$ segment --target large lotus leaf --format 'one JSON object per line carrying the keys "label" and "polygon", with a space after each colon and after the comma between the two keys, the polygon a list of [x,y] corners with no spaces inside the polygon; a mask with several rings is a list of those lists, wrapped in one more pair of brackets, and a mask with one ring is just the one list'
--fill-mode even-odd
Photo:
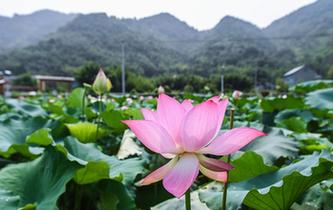
{"label": "large lotus leaf", "polygon": [[137,175],[143,172],[143,161],[139,158],[132,158],[124,160],[119,160],[113,156],[109,156],[103,153],[97,148],[95,144],[83,144],[72,138],[67,138],[64,143],[69,155],[69,158],[77,161],[80,163],[85,165],[85,167],[79,170],[76,174],[75,179],[78,183],[82,184],[91,183],[101,179],[112,179],[121,180],[125,183],[129,183],[133,182]]}
{"label": "large lotus leaf", "polygon": [[67,157],[71,160],[76,161],[85,166],[78,170],[75,175],[74,179],[77,183],[81,184],[85,184],[97,182],[98,180],[105,179],[109,179],[109,174],[110,168],[107,162],[108,156],[100,152],[97,147],[93,144],[83,144],[79,142],[73,138],[69,138],[64,141],[64,148],[66,151]]}
{"label": "large lotus leaf", "polygon": [[[332,178],[333,174],[331,170],[333,166],[333,159],[331,155],[327,153],[323,153],[306,156],[298,162],[289,165],[279,170],[261,175],[247,181],[229,184],[228,193],[228,202],[229,209],[238,209],[242,204],[242,203],[253,209],[264,210],[271,209],[288,210],[296,200],[306,191],[312,186],[324,180]],[[200,199],[208,205],[212,209],[218,209],[221,204],[221,195],[222,185],[214,182],[204,188],[200,189],[199,192]]]}
{"label": "large lotus leaf", "polygon": [[5,100],[3,96],[0,96],[0,114],[2,114],[8,112],[8,108],[6,104],[5,105]]}
{"label": "large lotus leaf", "polygon": [[58,198],[65,190],[66,183],[71,180],[79,166],[79,164],[70,161],[61,153],[50,146],[45,151],[43,155],[37,159],[31,162],[10,165],[4,168],[0,172],[0,209],[12,210],[21,208],[26,209],[48,210],[57,209],[56,204]]}
{"label": "large lotus leaf", "polygon": [[127,119],[131,118],[129,119],[139,120],[143,119],[143,116],[140,110],[141,109],[130,108],[125,110],[124,109],[124,113],[129,117]]}
{"label": "large lotus leaf", "polygon": [[127,119],[122,113],[122,111],[118,110],[119,111],[113,110],[111,111],[107,111],[102,113],[102,115],[101,115],[103,120],[115,133],[120,134],[124,132],[126,130],[127,126],[120,121]]}
{"label": "large lotus leaf", "polygon": [[0,125],[0,155],[5,157],[9,157],[10,156],[18,150],[22,152],[23,152],[24,155],[30,156],[32,155],[29,150],[28,145],[24,144],[23,137],[20,132],[15,131],[14,132],[12,127],[8,127],[6,126]]}
{"label": "large lotus leaf", "polygon": [[[96,140],[106,135],[107,133],[105,129],[100,128],[99,129],[97,125],[89,122],[78,122],[80,123],[70,124],[66,124],[66,125],[70,132],[70,134],[79,140],[84,143],[87,143],[96,142]],[[98,131],[98,136],[97,134]]]}
{"label": "large lotus leaf", "polygon": [[48,126],[46,119],[39,117],[33,117],[35,118],[30,118],[26,120],[18,119],[20,120],[13,120],[13,119],[5,121],[4,123],[0,123],[0,155],[6,157],[10,157],[13,153],[18,152],[25,156],[30,157],[34,157],[42,152],[42,149],[38,147],[29,147],[25,142],[26,136],[29,135],[36,130],[43,127]]}
{"label": "large lotus leaf", "polygon": [[49,134],[51,130],[48,128],[43,128],[36,131],[30,135],[26,137],[26,142],[28,143],[32,143],[40,145],[45,146],[49,145],[53,143],[53,139],[51,135]]}
{"label": "large lotus leaf", "polygon": [[98,204],[100,210],[131,210],[136,209],[135,201],[131,194],[131,192],[129,192],[125,186],[118,182],[113,180],[104,180],[99,183],[99,188],[100,198]]}
{"label": "large lotus leaf", "polygon": [[119,160],[113,156],[109,156],[103,153],[97,148],[95,144],[83,144],[72,138],[70,138],[64,141],[67,155],[68,158],[76,161],[84,165],[84,167],[80,169],[75,173],[74,180],[80,184],[86,184],[96,182],[102,180],[102,185],[100,193],[99,207],[103,210],[115,209],[118,210],[129,210],[134,209],[135,205],[134,198],[135,200],[135,195],[133,192],[134,185],[133,184],[137,175],[143,173],[144,169],[142,160],[138,158],[132,158],[124,160]]}
{"label": "large lotus leaf", "polygon": [[292,136],[298,141],[302,143],[301,145],[301,149],[304,152],[309,151],[307,152],[319,151],[324,149],[333,148],[333,143],[329,141],[329,139],[321,136],[323,135],[316,133],[293,133]]}
{"label": "large lotus leaf", "polygon": [[83,96],[85,96],[85,89],[83,88],[75,88],[70,94],[67,99],[67,106],[70,108],[77,109],[82,111],[82,107],[87,105],[87,99]]}
{"label": "large lotus leaf", "polygon": [[263,159],[261,156],[251,151],[250,151],[243,153],[242,156],[232,161],[231,165],[235,168],[229,172],[229,182],[238,182],[248,180],[257,176],[274,171],[278,170],[279,169],[275,166],[269,166],[265,164],[264,165]]}
{"label": "large lotus leaf", "polygon": [[320,89],[328,88],[333,86],[333,80],[316,80],[312,81],[308,81],[301,83],[298,84],[288,89],[292,92],[300,93],[300,94],[309,92],[314,91]]}
{"label": "large lotus leaf", "polygon": [[314,119],[314,118],[313,114],[310,111],[306,110],[292,109],[288,109],[280,112],[275,116],[275,123],[279,123],[283,120],[285,120],[294,117],[299,117],[303,120],[308,123],[310,121]]}
{"label": "large lotus leaf", "polygon": [[110,168],[110,177],[117,177],[122,176],[123,183],[127,184],[131,184],[139,174],[141,174],[145,172],[145,170],[143,166],[145,162],[143,159],[139,158],[131,158],[123,160],[120,160],[113,156],[111,157],[110,157],[108,161]]}
{"label": "large lotus leaf", "polygon": [[333,88],[329,88],[327,89],[323,89],[308,93],[305,99],[307,105],[308,105],[313,108],[318,109],[325,109],[332,110],[333,108]]}
{"label": "large lotus leaf", "polygon": [[46,116],[46,112],[45,111],[41,106],[24,101],[15,99],[8,99],[7,98],[6,103],[14,109],[12,110],[14,110],[28,116],[35,117],[42,116]]}
{"label": "large lotus leaf", "polygon": [[252,151],[262,156],[264,160],[265,163],[270,164],[275,163],[273,162],[281,157],[293,157],[297,156],[299,143],[297,142],[293,139],[289,137],[284,136],[279,129],[275,129],[266,136],[265,137],[261,137],[254,141],[244,148],[245,151]]}
{"label": "large lotus leaf", "polygon": [[12,119],[13,120],[20,120],[22,117],[23,116],[17,113],[9,112],[5,113],[7,114],[1,114],[0,117],[0,122],[3,123]]}
{"label": "large lotus leaf", "polygon": [[[234,127],[249,127],[254,128],[259,130],[263,130],[264,129],[264,125],[261,123],[257,121],[253,121],[251,122],[243,120],[244,121],[235,120],[234,123]],[[231,122],[226,122],[224,123],[223,124],[222,129],[228,130],[230,125],[228,124]]]}
{"label": "large lotus leaf", "polygon": [[321,184],[316,184],[315,186],[311,187],[308,191],[305,196],[303,196],[302,200],[295,203],[294,204],[291,209],[294,210],[312,209],[317,210],[317,209],[326,210],[333,210],[333,192],[329,189],[325,189],[326,186],[322,188]]}
{"label": "large lotus leaf", "polygon": [[292,131],[300,133],[307,132],[307,124],[304,120],[303,118],[299,117],[292,117],[287,119],[281,120],[277,123],[277,127],[281,127]]}
{"label": "large lotus leaf", "polygon": [[[126,188],[124,184],[133,183],[137,175],[143,172],[143,161],[138,158],[134,158],[123,160],[119,160],[114,157],[106,155],[99,150],[96,144],[84,144],[72,137],[69,137],[63,141],[64,145],[53,142],[51,146],[66,156],[69,162],[70,161],[82,166],[76,170],[73,177],[78,184],[98,183],[100,191],[98,204],[100,208],[104,210],[111,209],[123,210],[130,209],[134,209],[134,194],[131,188],[135,185],[127,185]],[[40,142],[43,144],[48,141],[49,137],[48,135],[39,135],[43,139],[33,142],[38,144]]]}
{"label": "large lotus leaf", "polygon": [[[101,152],[98,148],[96,144],[90,143],[85,144],[81,143],[76,139],[72,137],[69,137],[64,140],[64,145],[60,144],[55,144],[55,142],[50,143],[59,151],[66,155],[70,161],[74,161],[78,163],[83,166],[82,168],[77,171],[74,178],[77,183],[82,184],[94,183],[102,179],[113,179],[121,181],[126,184],[128,183],[132,183],[138,174],[142,173],[144,169],[143,167],[144,161],[139,158],[133,158],[122,160],[120,160],[113,156],[109,156]],[[44,134],[40,136],[39,141],[34,141],[33,143],[42,145],[46,146],[45,142],[49,142],[50,136]]]}
{"label": "large lotus leaf", "polygon": [[262,99],[261,104],[260,104],[263,111],[266,112],[272,112],[276,110],[291,109],[300,109],[304,107],[304,103],[302,98],[297,98],[292,96],[288,96],[284,98],[270,97],[269,97]]}
{"label": "large lotus leaf", "polygon": [[59,115],[63,115],[65,114],[64,111],[64,105],[63,101],[54,101],[53,100],[49,101],[50,102],[44,104],[44,106],[43,106],[46,111],[52,115],[59,116]]}

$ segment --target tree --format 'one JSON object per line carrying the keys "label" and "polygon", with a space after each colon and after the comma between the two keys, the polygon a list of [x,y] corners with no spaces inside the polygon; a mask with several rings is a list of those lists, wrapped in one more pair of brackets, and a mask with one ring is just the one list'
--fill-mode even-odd
{"label": "tree", "polygon": [[80,67],[76,70],[75,70],[74,74],[76,79],[81,85],[84,83],[92,84],[100,68],[101,67],[97,64],[93,62],[89,62]]}
{"label": "tree", "polygon": [[329,79],[333,79],[333,65],[331,65],[328,71],[327,75]]}
{"label": "tree", "polygon": [[35,86],[36,84],[36,80],[32,77],[31,73],[24,73],[19,75],[13,80],[13,84],[15,85],[30,86]]}

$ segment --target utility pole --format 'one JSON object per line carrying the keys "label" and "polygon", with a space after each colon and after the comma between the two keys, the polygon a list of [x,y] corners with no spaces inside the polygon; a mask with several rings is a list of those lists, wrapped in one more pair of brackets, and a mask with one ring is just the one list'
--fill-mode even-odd
{"label": "utility pole", "polygon": [[256,67],[254,74],[254,88],[256,92],[257,90],[257,80],[258,68]]}
{"label": "utility pole", "polygon": [[124,96],[126,92],[125,77],[125,53],[124,44],[123,42],[121,46],[122,48],[122,93]]}
{"label": "utility pole", "polygon": [[221,93],[224,93],[224,76],[225,70],[225,66],[223,63],[222,67],[221,82]]}

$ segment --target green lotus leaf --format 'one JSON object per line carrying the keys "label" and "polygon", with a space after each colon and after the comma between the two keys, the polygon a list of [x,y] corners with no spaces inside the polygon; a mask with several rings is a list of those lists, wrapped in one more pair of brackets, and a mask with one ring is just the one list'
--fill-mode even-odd
{"label": "green lotus leaf", "polygon": [[333,88],[329,88],[327,89],[323,89],[308,93],[305,99],[307,105],[308,105],[313,108],[318,109],[323,109],[332,110],[333,108]]}
{"label": "green lotus leaf", "polygon": [[12,210],[13,209],[33,209],[34,206],[37,209],[57,209],[56,203],[60,195],[65,192],[65,186],[73,177],[75,172],[80,166],[79,164],[69,161],[63,154],[58,152],[53,146],[47,147],[42,156],[33,161],[29,162],[9,165],[4,168],[0,172],[0,209]]}

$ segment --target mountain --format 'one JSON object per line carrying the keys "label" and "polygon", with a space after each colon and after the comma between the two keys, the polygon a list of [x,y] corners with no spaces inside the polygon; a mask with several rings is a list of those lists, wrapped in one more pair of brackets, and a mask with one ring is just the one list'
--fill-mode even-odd
{"label": "mountain", "polygon": [[[126,66],[140,73],[150,76],[167,73],[193,73],[205,76],[221,73],[224,64],[229,73],[252,76],[254,68],[266,74],[262,77],[269,77],[273,80],[289,68],[305,63],[322,70],[323,76],[333,64],[333,4],[333,0],[319,0],[314,3],[304,7],[274,22],[267,28],[261,29],[249,22],[230,16],[224,17],[214,28],[204,31],[198,31],[170,14],[164,13],[140,19],[121,19],[101,13],[82,15],[77,15],[65,24],[43,38],[37,43],[0,55],[0,68],[8,68],[17,73],[29,71],[53,74],[71,74],[74,69],[89,61],[93,61],[103,66],[120,65],[122,53],[121,49],[123,44],[125,50]],[[0,26],[4,18],[0,16]],[[0,41],[4,42],[0,36]]]}
{"label": "mountain", "polygon": [[168,13],[159,13],[161,14],[154,15],[149,17],[143,18],[134,23],[143,30],[150,34],[152,36],[164,42],[171,48],[181,53],[187,54],[191,52],[197,45],[193,46],[193,43],[189,43],[190,40],[196,40],[200,34],[200,32],[187,24],[187,23],[181,21],[172,15]]}
{"label": "mountain", "polygon": [[240,66],[251,65],[255,65],[259,62],[266,59],[267,64],[269,59],[266,55],[272,52],[275,48],[262,31],[253,24],[231,16],[225,16],[213,29],[203,32],[201,36],[202,44],[197,50],[194,56],[195,65],[195,69],[200,69],[204,70],[205,68],[214,69],[219,66],[226,65],[236,65]]}
{"label": "mountain", "polygon": [[32,44],[34,44],[43,39],[49,34],[56,31],[60,27],[65,25],[69,22],[75,18],[76,14],[66,14],[53,11],[49,10],[43,10],[27,15],[14,15],[12,18],[8,17],[0,16],[0,52],[6,52],[11,49],[23,47]]}
{"label": "mountain", "polygon": [[274,21],[271,25],[264,29],[267,36],[272,37],[276,46],[283,49],[291,49],[302,62],[308,62],[310,61],[316,63],[325,68],[333,64],[333,0],[319,0],[314,3],[301,8],[294,12],[278,20]]}
{"label": "mountain", "polygon": [[97,13],[86,15],[80,15],[65,26],[60,28],[47,39],[39,42],[37,45],[33,45],[19,50],[15,50],[8,54],[0,57],[1,65],[18,72],[32,71],[37,72],[49,72],[52,74],[70,74],[73,68],[80,66],[88,61],[93,61],[103,66],[119,65],[121,63],[122,45],[123,43],[126,54],[126,62],[130,67],[135,69],[139,72],[148,75],[155,74],[161,71],[171,69],[181,60],[182,56],[178,53],[165,46],[153,37],[148,37],[145,31],[141,31],[136,28],[130,27],[126,20],[118,19],[114,17],[109,17],[103,13]]}
{"label": "mountain", "polygon": [[188,25],[185,22],[181,21],[172,15],[168,13],[160,13],[160,14],[140,19],[137,23],[151,32],[155,37],[158,37],[163,40],[186,40],[196,38],[196,37],[199,33],[199,31]]}
{"label": "mountain", "polygon": [[0,57],[0,64],[16,72],[32,71],[37,72],[53,72],[59,74],[70,74],[72,69],[81,65],[88,61],[93,61],[103,66],[114,65],[119,65],[121,61],[121,45],[124,44],[126,53],[126,64],[137,71],[151,76],[165,72],[183,72],[196,68],[203,74],[209,74],[207,68],[217,65],[221,59],[229,65],[256,65],[256,61],[259,57],[264,58],[264,54],[269,52],[271,46],[260,29],[249,23],[230,16],[223,18],[216,27],[208,31],[200,32],[169,14],[165,13],[142,19],[119,19],[115,17],[110,17],[102,13],[80,15],[44,40],[35,45],[16,50]]}
{"label": "mountain", "polygon": [[269,36],[281,37],[298,36],[323,35],[323,32],[333,32],[333,0],[319,0],[314,3],[301,8],[290,14],[282,18],[275,21],[264,30]]}

